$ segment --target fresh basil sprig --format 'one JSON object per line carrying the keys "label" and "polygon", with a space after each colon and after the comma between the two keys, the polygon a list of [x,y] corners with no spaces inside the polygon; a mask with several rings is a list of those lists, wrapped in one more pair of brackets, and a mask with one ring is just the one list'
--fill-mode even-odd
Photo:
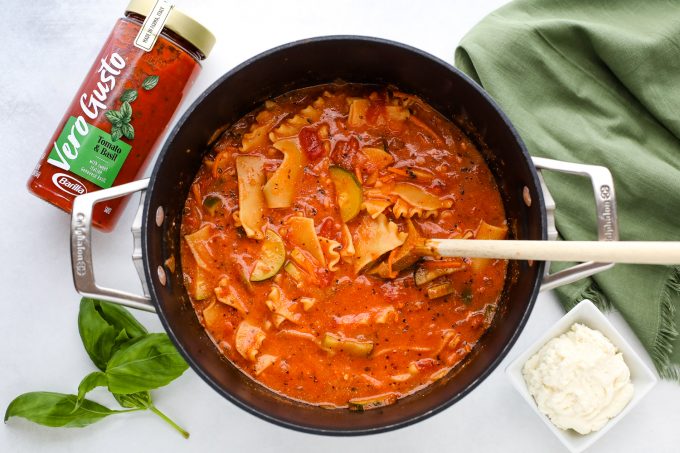
{"label": "fresh basil sprig", "polygon": [[[114,304],[83,297],[80,306],[78,326],[83,344],[89,356],[100,371],[95,371],[85,376],[78,387],[78,394],[74,395],[46,392],[32,392],[21,395],[13,400],[8,407],[5,416],[5,422],[11,417],[22,417],[39,424],[55,427],[83,427],[98,421],[110,415],[143,410],[150,410],[168,423],[186,438],[190,435],[154,406],[149,391],[166,385],[181,375],[188,367],[165,334],[149,333],[126,309]],[[85,398],[85,394],[98,387],[107,387],[124,410],[113,410]]]}

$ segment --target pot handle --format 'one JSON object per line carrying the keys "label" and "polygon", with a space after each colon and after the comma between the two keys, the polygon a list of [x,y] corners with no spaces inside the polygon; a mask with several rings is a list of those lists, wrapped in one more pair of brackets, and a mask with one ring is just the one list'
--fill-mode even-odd
{"label": "pot handle", "polygon": [[[548,227],[548,240],[556,240],[558,234],[555,225],[555,213],[556,205],[544,181],[541,170],[549,170],[589,177],[593,186],[597,217],[598,241],[619,241],[619,235],[616,204],[616,200],[612,175],[606,167],[573,163],[537,157],[532,157],[533,163],[539,171],[539,177],[545,201]],[[549,263],[546,263],[546,269],[540,291],[550,290],[560,286],[568,284],[614,267],[614,263],[584,262],[552,274],[549,273]]]}
{"label": "pot handle", "polygon": [[[141,191],[140,208],[144,200],[145,191],[150,179],[143,179],[111,188],[89,193],[76,197],[73,204],[71,220],[71,262],[75,288],[82,296],[102,299],[132,308],[151,312],[155,312],[155,308],[151,301],[143,277],[142,283],[145,294],[139,295],[101,286],[96,283],[93,264],[91,245],[92,213],[94,205],[100,202]],[[141,247],[140,243],[141,231],[137,224],[141,225],[143,208],[139,209],[132,227],[134,242],[133,258],[139,274],[141,261]],[[143,276],[143,268],[139,275]]]}
{"label": "pot handle", "polygon": [[[155,313],[155,308],[150,299],[146,285],[141,258],[141,224],[145,191],[150,179],[144,179],[118,186],[82,195],[75,198],[72,211],[71,226],[71,261],[75,288],[83,296],[103,299],[129,307]],[[132,257],[140,277],[145,295],[140,295],[100,286],[95,281],[91,245],[92,212],[94,205],[102,201],[128,195],[141,190],[140,206],[132,226],[134,248]],[[617,241],[619,237],[614,186],[612,175],[606,167],[573,163],[537,157],[532,157],[533,163],[539,171],[538,175],[545,200],[549,240],[556,240],[558,235],[555,225],[555,203],[542,177],[541,170],[550,170],[590,177],[593,187],[596,207],[598,230],[598,241]],[[549,262],[541,286],[541,291],[550,290],[595,274],[613,267],[613,263],[584,262],[552,274],[549,273]]]}

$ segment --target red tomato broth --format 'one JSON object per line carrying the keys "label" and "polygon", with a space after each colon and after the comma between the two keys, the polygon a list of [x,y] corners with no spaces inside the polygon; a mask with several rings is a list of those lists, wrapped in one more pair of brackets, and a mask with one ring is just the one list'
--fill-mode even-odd
{"label": "red tomato broth", "polygon": [[[507,227],[502,201],[494,180],[480,153],[462,131],[416,97],[388,90],[354,85],[331,85],[288,93],[245,117],[224,132],[204,160],[186,202],[181,235],[192,234],[209,224],[211,237],[201,258],[209,270],[200,269],[187,241],[182,241],[181,256],[186,285],[198,317],[222,353],[233,363],[262,385],[293,399],[329,407],[347,407],[348,401],[388,394],[401,397],[425,387],[462,361],[487,329],[504,286],[508,262],[493,259],[477,270],[468,259],[457,272],[438,278],[432,283],[451,282],[454,292],[441,298],[429,299],[425,287],[416,287],[412,265],[390,280],[365,273],[371,265],[357,274],[352,260],[340,260],[335,271],[318,265],[301,286],[282,268],[271,278],[258,282],[248,282],[263,242],[246,237],[233,216],[239,208],[238,179],[235,164],[244,134],[262,123],[271,131],[320,97],[324,101],[318,121],[306,121],[299,144],[306,155],[305,166],[291,208],[265,208],[265,227],[279,234],[285,243],[288,263],[292,246],[286,221],[295,215],[313,219],[317,235],[343,243],[343,222],[338,208],[336,188],[328,173],[331,164],[342,167],[360,177],[365,194],[373,180],[409,182],[453,205],[431,217],[414,215],[411,220],[422,236],[442,238],[475,236],[481,221],[501,227]],[[274,356],[276,361],[256,376],[255,363],[236,351],[235,332],[244,318],[267,335],[256,354]],[[247,314],[217,300],[214,293],[199,301],[193,296],[199,271],[212,289],[221,285],[247,309]],[[297,317],[297,322],[285,320],[277,327],[272,324],[272,312],[265,302],[272,288],[277,287]],[[325,334],[374,343],[368,356],[355,355],[343,347],[336,351],[322,347]],[[268,180],[281,164],[281,152],[272,148],[271,140],[264,140],[245,154],[264,156],[264,170]],[[386,168],[376,171],[359,151],[364,147],[383,147],[394,159],[392,172]],[[369,107],[358,126],[348,127],[348,98],[358,97],[369,100]],[[388,104],[411,113],[408,120],[391,121],[385,111]],[[397,224],[400,232],[408,230],[404,218],[396,219],[390,207],[383,212],[389,220]],[[367,212],[363,210],[346,224],[353,236]],[[210,213],[203,204],[207,197],[219,198],[219,206]],[[300,298],[311,297],[317,301],[308,311],[303,311]],[[417,175],[430,175],[421,180]]]}

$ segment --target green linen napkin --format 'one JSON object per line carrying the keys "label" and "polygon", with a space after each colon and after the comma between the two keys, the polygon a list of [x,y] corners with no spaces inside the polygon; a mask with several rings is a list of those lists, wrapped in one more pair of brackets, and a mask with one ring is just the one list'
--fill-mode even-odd
{"label": "green linen napkin", "polygon": [[[516,0],[486,17],[464,37],[456,51],[456,65],[484,87],[500,105],[516,127],[532,155],[606,166],[613,174],[617,196],[621,240],[680,240],[680,0],[628,0],[606,1],[580,0]],[[677,329],[680,323],[680,267],[618,265],[613,269],[557,290],[566,309],[584,298],[590,298],[604,308],[614,306],[628,322],[650,354],[661,376],[680,382],[680,340]],[[568,240],[596,239],[594,205],[589,180],[545,171],[546,181],[557,203],[556,223],[561,237]]]}

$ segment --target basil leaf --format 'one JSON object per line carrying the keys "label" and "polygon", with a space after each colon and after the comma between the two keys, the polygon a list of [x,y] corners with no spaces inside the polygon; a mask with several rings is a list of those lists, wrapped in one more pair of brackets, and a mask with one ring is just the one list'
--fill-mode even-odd
{"label": "basil leaf", "polygon": [[155,75],[151,75],[151,76],[146,77],[142,84],[142,88],[147,91],[153,89],[157,84],[159,80],[159,76]]}
{"label": "basil leaf", "polygon": [[121,95],[120,100],[122,102],[132,102],[136,100],[138,95],[136,90],[134,89],[128,89],[124,91],[125,92]]}
{"label": "basil leaf", "polygon": [[129,102],[125,101],[126,102],[123,102],[120,108],[119,113],[120,114],[122,123],[129,123],[131,119],[132,115],[132,110],[131,106]]}
{"label": "basil leaf", "polygon": [[106,110],[105,115],[109,122],[110,122],[114,125],[119,124],[122,122],[122,116],[119,111],[113,110]]}
{"label": "basil leaf", "polygon": [[130,339],[138,338],[146,334],[147,330],[125,309],[117,305],[84,297],[81,301],[78,319],[78,326],[82,342],[89,356],[95,365],[101,370],[105,370],[111,355]]}
{"label": "basil leaf", "polygon": [[5,422],[12,417],[21,417],[42,425],[53,427],[83,427],[96,422],[109,415],[126,411],[116,411],[89,400],[83,400],[81,406],[76,408],[77,396],[50,392],[30,392],[19,396],[12,401],[5,412]]}
{"label": "basil leaf", "polygon": [[122,131],[120,127],[114,126],[113,125],[111,132],[111,141],[114,142],[119,140],[122,136]]}
{"label": "basil leaf", "polygon": [[113,393],[128,394],[154,389],[165,385],[180,376],[188,367],[171,342],[166,334],[147,334],[146,336],[127,342],[117,351],[113,354],[108,363],[106,370],[109,390]]}
{"label": "basil leaf", "polygon": [[117,334],[113,326],[103,319],[96,306],[98,301],[84,297],[81,301],[78,319],[78,325],[80,336],[86,351],[94,364],[101,370],[105,369],[112,352],[113,347]]}
{"label": "basil leaf", "polygon": [[129,408],[137,408],[146,409],[152,406],[151,394],[147,391],[128,394],[120,394],[114,393],[113,396],[122,407]]}
{"label": "basil leaf", "polygon": [[77,397],[76,408],[80,406],[84,400],[85,395],[96,387],[107,386],[107,378],[105,373],[99,372],[94,372],[87,375],[81,382],[78,387],[78,393]]}
{"label": "basil leaf", "polygon": [[130,339],[139,337],[148,333],[147,329],[142,324],[138,322],[128,310],[119,305],[103,301],[95,300],[95,306],[102,318],[116,330],[119,334],[124,330]]}
{"label": "basil leaf", "polygon": [[122,345],[131,339],[127,333],[128,332],[124,329],[119,332],[119,333],[117,337],[115,338],[114,343],[112,349],[112,351],[118,350]]}
{"label": "basil leaf", "polygon": [[134,139],[134,129],[132,125],[128,123],[126,123],[122,125],[121,130],[124,136],[128,139]]}

